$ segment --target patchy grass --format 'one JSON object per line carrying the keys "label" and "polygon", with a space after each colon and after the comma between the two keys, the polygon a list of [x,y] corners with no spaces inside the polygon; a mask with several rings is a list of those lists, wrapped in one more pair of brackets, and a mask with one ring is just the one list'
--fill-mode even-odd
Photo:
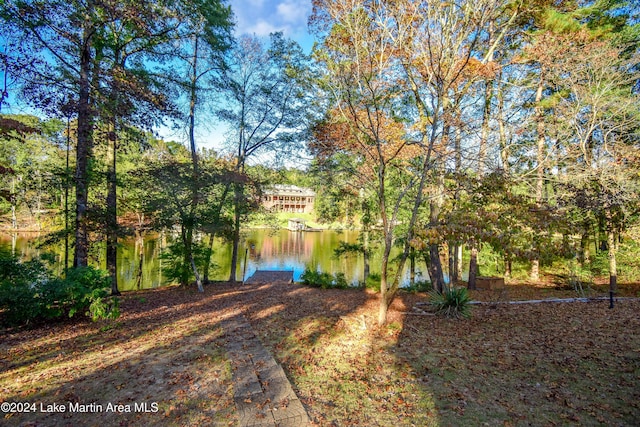
{"label": "patchy grass", "polygon": [[[606,302],[523,305],[486,305],[473,307],[471,319],[449,319],[438,316],[408,314],[416,302],[427,302],[427,295],[402,293],[390,309],[388,326],[376,327],[377,294],[360,290],[323,290],[293,285],[244,286],[217,283],[206,288],[204,295],[189,289],[177,288],[131,293],[122,298],[123,315],[117,323],[66,322],[30,330],[7,330],[0,332],[0,400],[9,402],[111,404],[158,403],[158,413],[1,414],[0,425],[238,425],[233,405],[230,366],[224,351],[224,334],[219,321],[243,313],[266,346],[282,364],[315,426],[563,425],[636,425],[640,415],[640,302],[621,299],[612,311]],[[575,292],[547,283],[541,287],[519,282],[499,292],[471,291],[471,298],[489,301],[575,296]],[[620,285],[620,296],[638,296],[640,285]],[[595,284],[591,296],[607,295],[605,284]]]}

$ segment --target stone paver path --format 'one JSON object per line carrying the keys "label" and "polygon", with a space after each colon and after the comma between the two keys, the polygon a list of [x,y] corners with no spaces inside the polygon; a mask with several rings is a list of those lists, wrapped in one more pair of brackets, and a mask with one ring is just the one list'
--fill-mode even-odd
{"label": "stone paver path", "polygon": [[234,399],[238,413],[241,427],[262,426],[303,427],[309,424],[307,413],[292,388],[282,368],[264,347],[253,331],[247,320],[242,315],[225,321],[222,325],[226,334],[226,345],[227,355],[232,365],[232,378],[234,386]]}

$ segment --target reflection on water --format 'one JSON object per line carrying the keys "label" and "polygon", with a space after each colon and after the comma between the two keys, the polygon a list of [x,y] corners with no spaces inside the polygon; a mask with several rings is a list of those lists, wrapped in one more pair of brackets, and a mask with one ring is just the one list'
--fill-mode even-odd
{"label": "reflection on water", "polygon": [[333,231],[311,232],[293,232],[286,230],[280,230],[274,233],[266,230],[252,230],[247,233],[244,244],[249,246],[247,265],[247,278],[257,270],[294,270],[294,280],[298,280],[306,268],[334,273],[341,272],[345,274],[347,278],[353,282],[362,279],[358,272],[362,270],[362,260],[354,256],[347,259],[340,260],[334,257],[334,250],[338,247],[340,242],[356,243],[358,236],[357,232],[350,231],[340,232]]}
{"label": "reflection on water", "polygon": [[[359,232],[351,231],[293,232],[286,230],[278,230],[255,229],[245,231],[241,244],[237,277],[242,278],[246,258],[246,277],[250,276],[257,270],[294,270],[294,280],[298,280],[306,268],[333,273],[343,272],[348,282],[355,283],[362,281],[363,267],[362,256],[351,255],[346,257],[336,258],[334,252],[341,242],[356,243]],[[166,277],[167,262],[160,258],[175,237],[165,233],[147,235],[138,239],[134,238],[120,239],[118,250],[118,273],[119,287],[122,291],[153,288],[169,284]],[[64,267],[64,243],[42,247],[37,246],[43,237],[32,233],[15,235],[0,234],[0,244],[9,248],[22,259],[28,259],[48,253],[53,255],[52,268],[56,274],[62,274]],[[231,244],[221,241],[214,241],[214,253],[212,257],[212,263],[215,267],[209,275],[211,280],[227,280],[230,274]],[[91,264],[102,268],[106,267],[104,245],[95,245],[91,254]],[[372,273],[379,272],[380,256],[374,254],[370,261]],[[423,279],[418,270],[417,280]]]}

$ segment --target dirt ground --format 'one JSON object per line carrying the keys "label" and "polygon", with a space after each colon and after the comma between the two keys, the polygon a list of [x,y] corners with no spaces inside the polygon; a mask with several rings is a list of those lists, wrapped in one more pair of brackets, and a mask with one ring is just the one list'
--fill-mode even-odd
{"label": "dirt ground", "polygon": [[[472,291],[472,298],[493,303],[473,307],[471,318],[459,320],[412,312],[415,305],[429,300],[426,294],[401,293],[391,306],[388,325],[377,327],[378,295],[363,290],[323,290],[287,284],[249,285],[209,284],[202,295],[191,288],[174,288],[128,293],[121,300],[122,316],[115,322],[68,321],[29,329],[0,330],[0,401],[12,405],[0,415],[0,425],[62,426],[69,425],[238,425],[233,401],[230,365],[224,351],[223,320],[242,313],[285,371],[314,424],[320,426],[385,425],[415,426],[486,425],[637,425],[640,415],[640,301],[621,299],[612,311],[606,301],[520,305],[500,304],[510,300],[577,296],[575,291],[553,285],[533,286],[523,283],[510,285],[503,291]],[[640,297],[640,285],[620,285],[619,296]],[[590,296],[606,296],[606,287],[594,286]]]}

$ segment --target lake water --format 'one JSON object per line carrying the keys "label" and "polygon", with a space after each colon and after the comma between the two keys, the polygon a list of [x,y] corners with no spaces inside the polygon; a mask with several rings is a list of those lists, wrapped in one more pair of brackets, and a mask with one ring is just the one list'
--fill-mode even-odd
{"label": "lake water", "polygon": [[[253,229],[244,231],[239,253],[238,280],[242,279],[246,256],[246,278],[250,277],[256,270],[294,270],[294,280],[299,280],[302,273],[307,268],[324,272],[345,274],[347,281],[355,284],[363,279],[363,256],[352,255],[336,259],[334,252],[341,242],[356,243],[358,238],[358,231],[344,231],[326,230],[318,232],[293,232],[286,230]],[[134,238],[120,239],[118,251],[118,278],[120,291],[154,288],[170,284],[166,277],[167,261],[160,258],[160,254],[166,252],[174,237],[166,233],[146,235],[138,241]],[[38,246],[44,237],[33,234],[24,234],[14,235],[0,234],[0,244],[7,246],[23,259],[28,259],[46,254],[52,259],[51,267],[58,275],[64,271],[64,243],[42,247]],[[231,244],[216,240],[211,263],[217,267],[210,272],[210,280],[227,280],[230,274]],[[91,255],[91,264],[105,269],[105,250],[96,244],[96,248]],[[380,254],[373,254],[370,260],[371,273],[379,273]],[[422,272],[424,268],[418,267],[416,280],[423,280]]]}

